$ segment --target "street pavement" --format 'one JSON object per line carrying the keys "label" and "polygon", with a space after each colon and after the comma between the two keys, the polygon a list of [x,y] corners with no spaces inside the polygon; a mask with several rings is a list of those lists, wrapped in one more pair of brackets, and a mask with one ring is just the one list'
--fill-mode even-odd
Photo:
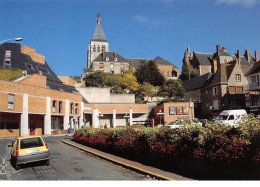
{"label": "street pavement", "polygon": [[45,141],[48,145],[51,153],[50,163],[49,167],[40,162],[38,163],[33,163],[22,166],[20,170],[15,170],[10,163],[10,147],[7,145],[12,143],[13,138],[0,138],[0,154],[1,158],[5,158],[5,160],[0,160],[1,168],[0,180],[108,180],[112,181],[117,180],[153,180],[152,178],[114,164],[103,159],[92,155],[84,151],[75,148],[61,142],[63,140],[69,140],[72,138],[69,136],[50,136],[46,137],[43,137]]}

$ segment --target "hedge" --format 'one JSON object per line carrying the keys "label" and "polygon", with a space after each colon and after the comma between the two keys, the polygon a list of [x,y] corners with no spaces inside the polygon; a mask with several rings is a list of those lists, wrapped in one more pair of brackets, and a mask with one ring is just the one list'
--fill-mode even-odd
{"label": "hedge", "polygon": [[127,158],[149,162],[167,161],[188,160],[198,160],[210,163],[214,163],[223,164],[227,166],[241,164],[249,165],[247,164],[259,165],[260,161],[260,151],[259,147],[260,143],[260,121],[250,114],[237,128],[215,124],[206,123],[205,127],[201,127],[196,125],[191,126],[188,121],[185,125],[185,128],[177,129],[170,129],[163,127],[156,127],[152,128],[148,127],[109,129],[94,129],[90,128],[80,129],[75,132],[73,136],[74,141],[81,143],[88,146],[119,155],[123,156]]}

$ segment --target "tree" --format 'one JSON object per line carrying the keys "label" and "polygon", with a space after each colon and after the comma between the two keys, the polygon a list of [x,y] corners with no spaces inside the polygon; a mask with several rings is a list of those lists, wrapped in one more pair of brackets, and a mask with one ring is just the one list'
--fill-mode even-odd
{"label": "tree", "polygon": [[106,86],[105,82],[107,75],[107,74],[102,71],[96,71],[92,73],[87,75],[84,79],[86,83],[86,87],[104,87]]}
{"label": "tree", "polygon": [[135,93],[136,97],[137,98],[138,98],[143,102],[145,101],[145,97],[151,98],[155,96],[156,94],[155,87],[149,83],[144,82],[144,84],[140,84],[138,88]]}
{"label": "tree", "polygon": [[147,63],[144,61],[142,61],[140,66],[138,68],[135,74],[137,78],[137,81],[141,84],[143,84],[145,82],[149,83],[154,86],[161,86],[165,81],[165,79],[163,75],[162,75],[154,61],[153,62],[152,60]]}
{"label": "tree", "polygon": [[160,96],[169,98],[170,99],[182,99],[184,96],[185,92],[184,88],[179,80],[175,80],[169,79],[171,80],[168,80],[164,83],[160,89],[159,94]]}
{"label": "tree", "polygon": [[121,84],[121,88],[125,90],[125,89],[130,91],[130,93],[134,93],[138,88],[138,84],[137,79],[132,73],[123,73],[122,76]]}
{"label": "tree", "polygon": [[196,70],[198,69],[193,68],[193,67],[190,62],[185,62],[185,60],[183,60],[182,71],[182,75],[181,73],[180,78],[183,82],[190,79],[198,76],[199,74],[200,73]]}

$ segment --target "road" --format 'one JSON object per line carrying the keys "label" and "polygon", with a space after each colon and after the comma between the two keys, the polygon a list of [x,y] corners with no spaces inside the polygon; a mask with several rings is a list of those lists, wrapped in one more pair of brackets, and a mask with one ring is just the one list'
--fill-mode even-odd
{"label": "road", "polygon": [[66,136],[50,136],[43,138],[48,145],[51,153],[50,166],[46,166],[41,163],[33,163],[22,166],[20,170],[15,170],[10,163],[9,158],[10,160],[9,153],[10,147],[7,146],[7,144],[11,144],[12,139],[0,139],[0,154],[1,158],[4,158],[4,154],[7,155],[6,159],[1,161],[5,167],[1,169],[0,180],[11,180],[153,180],[145,176],[132,171],[121,167],[100,158],[94,156],[70,146],[60,142],[66,138],[68,139],[72,137]]}

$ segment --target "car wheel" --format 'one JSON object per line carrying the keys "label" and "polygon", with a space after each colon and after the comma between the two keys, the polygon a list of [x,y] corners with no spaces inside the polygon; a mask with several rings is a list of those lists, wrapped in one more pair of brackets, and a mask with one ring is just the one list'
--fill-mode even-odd
{"label": "car wheel", "polygon": [[17,162],[15,162],[15,169],[18,170],[20,169],[20,165],[17,164]]}
{"label": "car wheel", "polygon": [[46,160],[45,163],[48,167],[50,164],[50,160]]}

